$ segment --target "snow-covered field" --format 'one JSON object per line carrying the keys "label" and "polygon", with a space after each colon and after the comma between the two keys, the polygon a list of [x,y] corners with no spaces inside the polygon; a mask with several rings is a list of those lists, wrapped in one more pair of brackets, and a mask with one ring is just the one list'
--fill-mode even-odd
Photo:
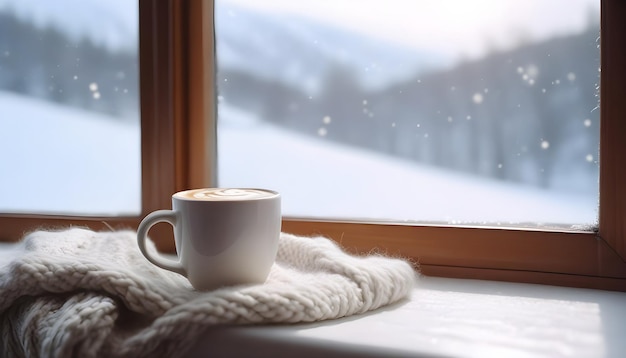
{"label": "snow-covered field", "polygon": [[381,219],[493,225],[519,223],[593,225],[597,216],[597,198],[554,192],[466,175],[421,165],[407,161],[290,132],[261,122],[252,115],[221,104],[219,111],[221,122],[218,133],[219,168],[218,172],[220,186],[264,187],[277,190],[283,195],[283,214],[300,217],[326,217]]}
{"label": "snow-covered field", "polygon": [[[266,187],[280,191],[283,198],[283,213],[290,216],[382,219],[484,224],[534,223],[587,225],[595,223],[597,198],[549,191],[463,175],[410,162],[293,133],[259,121],[255,116],[221,104],[219,110],[221,123],[218,134],[220,186]],[[0,92],[0,212],[70,213],[94,215],[103,214],[132,214],[140,211],[140,169],[139,128],[102,115]]]}
{"label": "snow-covered field", "polygon": [[27,212],[93,215],[106,214],[110,215],[139,214],[141,207],[140,131],[138,124],[133,126],[111,117],[0,91],[0,212],[22,213]]}

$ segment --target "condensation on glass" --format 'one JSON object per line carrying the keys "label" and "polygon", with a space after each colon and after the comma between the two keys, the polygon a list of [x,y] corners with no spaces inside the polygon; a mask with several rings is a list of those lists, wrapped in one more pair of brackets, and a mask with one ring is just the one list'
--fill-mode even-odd
{"label": "condensation on glass", "polygon": [[598,201],[599,94],[599,2],[595,0],[527,0],[349,1],[277,1],[220,0],[216,2],[219,186],[267,187],[282,192],[286,216],[350,219],[370,219],[458,224],[588,228],[596,224]]}
{"label": "condensation on glass", "polygon": [[136,1],[42,1],[0,0],[0,213],[66,214],[91,216],[136,215],[141,211],[141,173],[138,80],[138,5]]}

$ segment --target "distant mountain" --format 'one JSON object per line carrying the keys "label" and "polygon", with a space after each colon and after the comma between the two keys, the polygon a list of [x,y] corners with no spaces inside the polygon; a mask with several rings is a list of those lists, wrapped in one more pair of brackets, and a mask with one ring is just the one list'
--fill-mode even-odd
{"label": "distant mountain", "polygon": [[[300,16],[281,14],[270,14],[230,4],[226,1],[215,1],[218,67],[224,70],[245,72],[269,79],[278,79],[286,84],[293,85],[309,93],[316,91],[331,66],[342,66],[353,70],[365,88],[377,89],[427,69],[438,68],[449,63],[438,55],[418,51]],[[138,19],[137,1],[121,0],[94,1],[74,0],[52,1],[28,0],[0,0],[0,12],[10,12],[42,29],[52,27],[66,35],[71,41],[78,43],[85,38],[90,40],[97,46],[104,46],[113,51],[124,50],[137,51]]]}
{"label": "distant mountain", "polygon": [[218,70],[247,72],[265,78],[282,82],[310,92],[316,92],[331,66],[342,66],[355,72],[363,87],[371,89],[381,88],[419,72],[441,67],[448,64],[446,60],[434,54],[422,53],[412,49],[296,15],[262,13],[222,2],[216,1],[216,26]]}
{"label": "distant mountain", "polygon": [[[479,60],[465,60],[453,66],[409,75],[378,89],[367,88],[350,74],[351,66],[336,67],[331,57],[317,54],[319,71],[324,71],[323,65],[330,66],[327,73],[321,75],[319,93],[312,95],[305,92],[299,83],[256,75],[249,69],[219,70],[218,90],[220,103],[257,115],[264,121],[314,137],[349,145],[471,174],[567,191],[575,191],[592,195],[597,191],[597,158],[599,120],[597,91],[599,60],[597,42],[599,23],[580,33],[564,35],[500,52],[494,52]],[[250,51],[247,57],[249,63],[269,66],[264,57]],[[281,48],[286,57],[298,57],[299,48],[289,52]],[[293,33],[284,36],[285,41],[275,41],[275,47],[283,46]],[[272,68],[274,74],[280,73],[281,68]]]}

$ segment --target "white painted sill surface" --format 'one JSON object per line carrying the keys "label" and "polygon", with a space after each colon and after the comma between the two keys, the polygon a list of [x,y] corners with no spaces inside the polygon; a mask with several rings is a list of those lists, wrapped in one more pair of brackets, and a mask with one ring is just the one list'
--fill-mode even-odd
{"label": "white painted sill surface", "polygon": [[[312,324],[211,328],[196,344],[190,357],[326,357],[429,357],[434,356],[457,357],[626,357],[626,293],[539,285],[427,277],[421,277],[409,300],[368,314]],[[0,261],[9,257],[11,245],[0,243]]]}
{"label": "white painted sill surface", "polygon": [[207,333],[194,349],[195,356],[326,357],[429,357],[433,356],[456,357],[626,357],[626,293],[539,285],[427,277],[421,277],[409,301],[365,315],[320,323],[287,326],[236,327],[215,329]]}

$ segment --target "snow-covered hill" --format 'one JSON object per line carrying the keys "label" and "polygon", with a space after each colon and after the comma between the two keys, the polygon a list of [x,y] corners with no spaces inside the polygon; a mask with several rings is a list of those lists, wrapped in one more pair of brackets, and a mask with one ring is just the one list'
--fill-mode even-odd
{"label": "snow-covered hill", "polygon": [[[555,192],[478,178],[429,167],[387,156],[293,133],[260,121],[255,115],[222,105],[218,137],[220,186],[266,187],[280,191],[283,198],[283,214],[293,216],[304,216],[406,220],[482,224],[538,223],[593,224],[596,216],[596,198]],[[139,128],[98,114],[61,106],[42,101],[0,92],[0,212],[24,212],[92,214],[131,214],[140,211],[140,179]]]}
{"label": "snow-covered hill", "polygon": [[140,133],[138,124],[133,125],[108,116],[0,91],[0,212],[14,212],[60,213],[84,215],[137,215],[141,209]]}
{"label": "snow-covered hill", "polygon": [[284,215],[305,217],[355,218],[439,222],[453,224],[514,225],[518,224],[543,225],[557,224],[594,225],[597,217],[597,197],[539,189],[530,186],[487,179],[431,167],[373,152],[287,131],[261,121],[254,114],[223,105],[220,109],[221,123],[218,133],[219,170],[219,186],[233,187],[264,187],[277,190],[282,194]]}
{"label": "snow-covered hill", "polygon": [[448,65],[451,61],[431,53],[422,53],[410,48],[391,43],[365,35],[293,14],[264,13],[244,8],[225,1],[216,1],[216,18],[217,56],[219,69],[238,70],[258,75],[273,80],[279,79],[297,88],[308,86],[304,90],[314,91],[330,66],[344,66],[355,71],[365,87],[378,88],[407,77],[423,70]]}

